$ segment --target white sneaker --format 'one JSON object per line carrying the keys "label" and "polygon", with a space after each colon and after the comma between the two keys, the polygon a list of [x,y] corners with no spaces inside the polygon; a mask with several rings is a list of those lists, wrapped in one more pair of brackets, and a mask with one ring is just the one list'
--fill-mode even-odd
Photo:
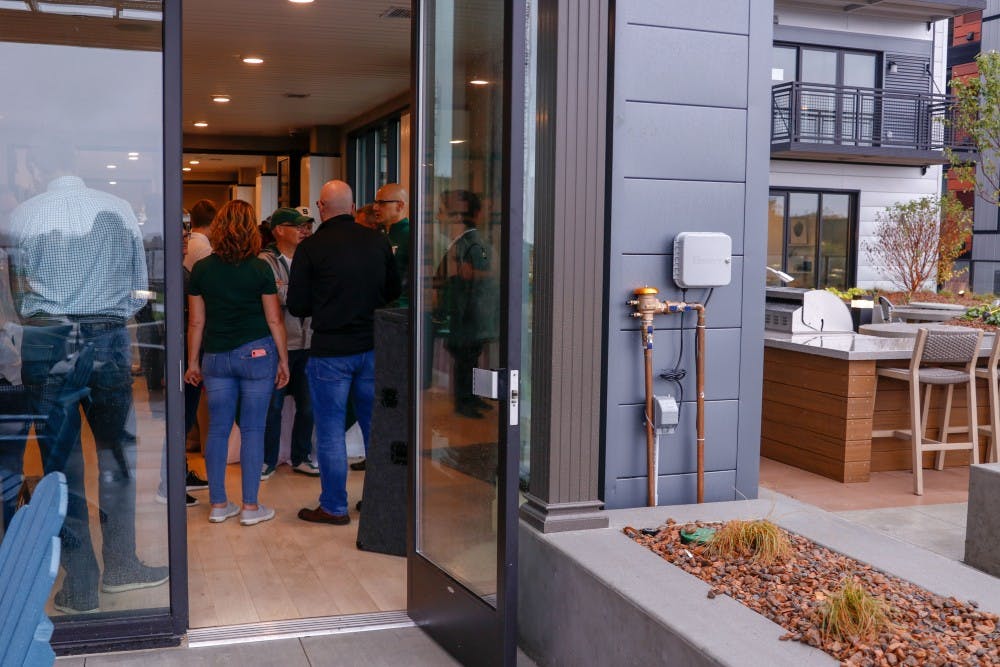
{"label": "white sneaker", "polygon": [[303,474],[309,476],[316,477],[320,475],[319,469],[312,461],[308,459],[292,467],[293,472]]}
{"label": "white sneaker", "polygon": [[258,504],[257,510],[242,510],[240,521],[241,525],[249,526],[273,519],[275,515],[275,510],[262,504]]}
{"label": "white sneaker", "polygon": [[215,523],[220,523],[231,517],[239,515],[241,511],[240,507],[234,503],[229,502],[226,507],[218,508],[212,506],[208,521]]}

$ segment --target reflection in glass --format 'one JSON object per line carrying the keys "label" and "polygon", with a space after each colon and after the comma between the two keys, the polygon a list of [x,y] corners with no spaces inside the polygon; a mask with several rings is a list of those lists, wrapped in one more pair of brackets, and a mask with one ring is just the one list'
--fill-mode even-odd
{"label": "reflection in glass", "polygon": [[[425,37],[422,70],[422,112],[430,127],[421,141],[420,224],[424,270],[421,293],[422,325],[418,337],[424,349],[424,386],[418,397],[420,454],[418,464],[417,550],[479,596],[492,603],[496,592],[498,436],[498,402],[472,395],[472,368],[494,368],[499,357],[499,241],[504,212],[497,207],[502,200],[504,3],[480,3],[467,0],[433,0],[422,4]],[[484,85],[470,85],[472,80],[488,82]]]}
{"label": "reflection in glass", "polygon": [[[58,622],[93,612],[120,614],[169,606],[166,507],[154,501],[165,437],[163,401],[163,283],[162,64],[159,23],[152,30],[120,32],[123,48],[110,44],[109,24],[133,25],[129,20],[91,18],[68,38],[61,21],[33,12],[24,14],[34,42],[0,42],[0,62],[19,64],[0,69],[0,88],[19,103],[0,105],[0,267],[0,387],[0,486],[5,524],[15,510],[18,494],[31,488],[23,482],[56,470],[66,473],[70,496],[62,538],[61,571],[47,612]],[[101,31],[100,48],[88,44],[87,25]]]}
{"label": "reflection in glass", "polygon": [[[768,202],[768,235],[767,246],[768,250],[767,261],[767,266],[780,271],[784,270],[783,261],[785,199],[784,195],[770,195]],[[784,284],[774,275],[767,271],[766,278],[766,285],[780,285]]]}
{"label": "reflection in glass", "polygon": [[876,85],[876,56],[872,54],[845,52],[843,56],[843,84],[846,90],[842,93],[841,128],[842,143],[868,145],[872,142],[874,130],[875,106],[876,100],[871,91]]}
{"label": "reflection in glass", "polygon": [[819,266],[820,275],[819,288],[836,287],[843,290],[849,286],[847,273],[849,251],[850,231],[849,216],[850,194],[822,194],[822,203],[821,240]]}
{"label": "reflection in glass", "polygon": [[815,263],[817,240],[818,195],[814,193],[790,193],[788,205],[788,222],[786,256],[786,271],[796,279],[795,287],[816,288],[814,261]]}

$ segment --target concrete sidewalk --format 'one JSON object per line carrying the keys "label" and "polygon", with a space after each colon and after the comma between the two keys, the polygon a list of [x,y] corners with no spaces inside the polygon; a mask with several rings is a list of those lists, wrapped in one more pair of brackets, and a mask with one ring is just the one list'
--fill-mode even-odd
{"label": "concrete sidewalk", "polygon": [[[415,667],[452,667],[460,664],[418,628],[386,629],[319,636],[193,648],[183,647],[119,653],[61,658],[56,661],[56,667],[100,667],[126,665],[141,665],[145,667],[214,667],[218,666],[261,667],[276,665],[283,667],[395,667],[403,665]],[[535,667],[519,650],[518,667]]]}

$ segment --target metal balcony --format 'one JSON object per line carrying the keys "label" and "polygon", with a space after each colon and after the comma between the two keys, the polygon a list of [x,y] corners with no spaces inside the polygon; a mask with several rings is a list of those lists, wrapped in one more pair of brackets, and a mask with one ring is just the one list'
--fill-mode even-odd
{"label": "metal balcony", "polygon": [[788,82],[772,87],[771,158],[919,166],[946,163],[945,147],[961,152],[972,152],[973,146],[948,123],[952,115],[952,98],[948,95],[794,82]]}

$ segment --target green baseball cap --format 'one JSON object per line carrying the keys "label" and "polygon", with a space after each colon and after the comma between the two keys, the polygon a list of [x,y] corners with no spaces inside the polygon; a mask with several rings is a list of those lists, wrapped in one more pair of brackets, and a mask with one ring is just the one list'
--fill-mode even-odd
{"label": "green baseball cap", "polygon": [[304,215],[298,210],[294,208],[283,207],[275,210],[268,220],[268,227],[273,230],[276,226],[285,225],[299,226],[307,224],[313,224],[314,218]]}

